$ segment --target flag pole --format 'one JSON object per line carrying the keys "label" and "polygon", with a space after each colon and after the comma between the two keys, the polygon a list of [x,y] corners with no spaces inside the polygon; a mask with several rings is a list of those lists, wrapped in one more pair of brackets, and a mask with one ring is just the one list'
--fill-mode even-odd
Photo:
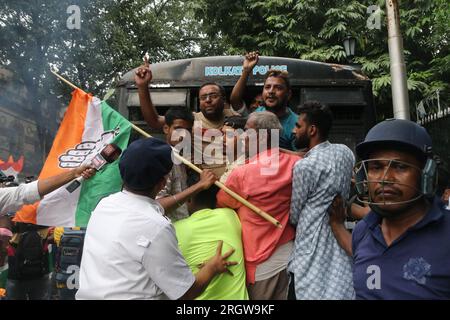
{"label": "flag pole", "polygon": [[84,91],[79,88],[69,81],[61,76],[57,73],[51,69],[50,68],[50,72],[53,74],[62,81],[67,84],[74,89],[83,91],[84,93]]}
{"label": "flag pole", "polygon": [[[270,222],[279,228],[282,228],[282,224],[277,220],[270,215],[246,200],[219,181],[215,181],[215,185],[221,189],[236,200],[249,208],[266,220]],[[203,171],[188,160],[183,157],[173,148],[175,157],[182,162],[187,166],[195,171],[200,174]],[[59,79],[74,89],[84,91],[79,88],[69,81],[54,71],[50,69],[51,73],[55,75]],[[152,136],[134,124],[130,122],[132,128],[141,134],[146,137],[152,137]]]}

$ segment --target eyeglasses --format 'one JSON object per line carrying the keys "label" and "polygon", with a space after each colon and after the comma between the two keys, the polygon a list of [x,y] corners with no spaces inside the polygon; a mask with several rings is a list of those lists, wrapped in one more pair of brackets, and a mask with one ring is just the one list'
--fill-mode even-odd
{"label": "eyeglasses", "polygon": [[202,95],[199,97],[201,101],[204,101],[208,99],[209,96],[212,100],[221,97],[221,94],[217,93],[210,93],[208,94]]}

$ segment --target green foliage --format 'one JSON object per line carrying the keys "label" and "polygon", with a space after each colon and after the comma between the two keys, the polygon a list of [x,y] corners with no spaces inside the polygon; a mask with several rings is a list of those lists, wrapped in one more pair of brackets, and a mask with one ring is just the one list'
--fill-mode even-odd
{"label": "green foliage", "polygon": [[[155,62],[199,56],[221,54],[225,51],[225,45],[220,36],[209,37],[201,25],[201,21],[194,18],[195,1],[170,0],[45,0],[0,0],[0,69],[9,69],[13,74],[13,81],[9,80],[8,85],[15,84],[18,96],[24,95],[32,108],[32,113],[23,105],[15,106],[11,103],[3,103],[5,98],[2,93],[3,83],[0,83],[0,100],[2,106],[24,109],[18,110],[37,122],[39,139],[42,145],[41,150],[48,150],[58,125],[55,119],[69,102],[71,88],[57,79],[50,72],[50,67],[57,68],[62,75],[84,90],[101,98],[122,74],[141,64],[145,52],[149,52],[151,62]],[[67,21],[73,12],[67,12],[68,7],[74,4],[79,6],[81,15],[80,29],[67,29]],[[51,116],[44,118],[43,113],[50,109]],[[50,124],[48,119],[54,120]]]}
{"label": "green foliage", "polygon": [[[176,0],[80,0],[75,2],[81,9],[81,28],[72,30],[66,28],[66,21],[69,15],[65,10],[75,1],[61,0],[15,1],[0,0],[0,40],[2,44],[0,51],[0,64],[14,70],[17,76],[25,80],[28,85],[51,88],[54,82],[48,79],[49,64],[56,67],[74,82],[86,90],[101,95],[111,86],[117,76],[140,64],[144,54],[148,51],[152,62],[185,58],[200,55],[218,54],[224,52],[219,39],[211,39],[202,31],[201,24],[194,19],[195,2]],[[27,74],[32,75],[29,80]]]}
{"label": "green foliage", "polygon": [[[40,102],[50,93],[67,97],[69,89],[57,81],[48,71],[50,65],[57,67],[63,74],[85,90],[101,96],[112,86],[118,76],[141,63],[143,54],[148,51],[153,62],[209,55],[240,54],[253,50],[259,50],[261,54],[307,59],[332,63],[348,63],[341,41],[349,34],[357,38],[356,56],[353,62],[360,64],[363,72],[373,80],[373,88],[378,109],[388,116],[391,109],[390,68],[384,10],[385,0],[147,0],[37,0],[32,2],[23,0],[0,0],[0,63],[15,72],[18,79],[31,89],[31,99],[36,102],[36,109],[40,108]],[[450,6],[448,0],[400,0],[401,26],[403,34],[411,109],[420,101],[440,89],[443,102],[448,104],[449,94],[450,56],[449,50]],[[81,30],[68,30],[65,25],[68,15],[65,9],[74,2],[81,7]],[[380,5],[381,30],[367,28],[367,7],[374,4]]]}
{"label": "green foliage", "polygon": [[[202,4],[195,9],[197,18],[206,16],[210,19],[203,21],[205,28],[210,35],[219,34],[229,45],[225,53],[233,53],[257,50],[264,55],[274,55],[313,60],[332,63],[347,63],[342,43],[347,34],[357,38],[356,56],[353,61],[360,64],[363,72],[373,80],[373,89],[377,105],[382,117],[392,115],[390,67],[384,9],[385,0],[301,0],[293,1],[271,0],[262,1],[250,0],[225,1],[221,0],[192,0]],[[411,113],[415,116],[415,107],[419,101],[435,93],[438,88],[441,92],[441,103],[449,105],[449,93],[450,57],[449,49],[450,7],[448,0],[413,0],[400,2],[401,26],[403,37],[410,95]],[[381,30],[367,28],[368,13],[367,8],[375,3],[382,8],[378,13],[381,20]]]}

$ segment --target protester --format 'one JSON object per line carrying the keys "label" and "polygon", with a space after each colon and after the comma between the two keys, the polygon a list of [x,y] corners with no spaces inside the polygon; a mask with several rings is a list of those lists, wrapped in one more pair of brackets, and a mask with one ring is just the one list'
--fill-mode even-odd
{"label": "protester", "polygon": [[251,100],[250,104],[247,106],[245,101],[242,98],[242,101],[237,101],[235,106],[233,106],[233,109],[243,117],[247,117],[256,110],[259,106],[263,105],[264,101],[261,93],[257,93]]}
{"label": "protester", "polygon": [[[215,185],[210,188],[202,191],[191,198],[188,202],[190,217],[179,221],[174,224],[180,249],[189,266],[193,272],[196,272],[201,264],[214,254],[218,241],[224,240],[223,248],[228,249],[232,248],[236,251],[229,257],[239,263],[229,268],[229,272],[220,275],[214,278],[202,294],[196,299],[201,300],[248,300],[248,295],[246,287],[246,278],[241,231],[241,225],[236,213],[232,210],[227,208],[219,208],[215,209],[216,203],[216,196],[218,189]],[[189,186],[198,183],[199,178],[193,175],[189,182]]]}
{"label": "protester", "polygon": [[296,147],[300,149],[307,147],[309,150],[303,159],[294,166],[290,217],[290,221],[296,228],[296,234],[294,251],[290,258],[288,270],[291,274],[291,292],[295,291],[295,297],[289,297],[297,300],[315,299],[354,299],[351,270],[351,260],[337,242],[329,225],[327,210],[336,195],[340,194],[347,198],[349,194],[354,160],[353,152],[344,145],[332,144],[327,140],[332,124],[332,115],[330,109],[317,102],[312,101],[305,103],[299,110],[300,114],[294,130]]}
{"label": "protester", "polygon": [[276,227],[230,196],[222,190],[217,195],[217,207],[227,207],[237,210],[242,226],[242,231],[249,295],[251,300],[279,300],[287,298],[288,280],[286,269],[288,258],[293,246],[294,230],[288,223],[290,202],[291,198],[292,171],[294,164],[301,158],[295,155],[279,152],[277,138],[275,145],[271,144],[273,131],[281,130],[281,125],[276,116],[270,112],[257,112],[251,114],[246,124],[247,134],[252,130],[257,132],[257,144],[260,148],[255,156],[249,158],[248,163],[233,170],[226,181],[225,185],[281,222],[282,228]]}
{"label": "protester", "polygon": [[154,138],[139,139],[130,144],[121,157],[119,164],[120,173],[124,184],[122,191],[111,195],[101,200],[92,214],[87,227],[80,272],[79,289],[76,295],[78,299],[192,299],[200,295],[215,275],[225,272],[229,266],[237,264],[226,260],[234,251],[233,249],[222,255],[222,244],[220,240],[215,256],[206,262],[196,275],[192,274],[178,247],[174,227],[164,215],[163,209],[154,198],[166,183],[166,177],[172,168],[171,147],[166,143]]}
{"label": "protester", "polygon": [[263,94],[260,93],[256,94],[252,100],[252,101],[249,106],[248,111],[249,114],[255,111],[258,107],[263,105],[264,104],[264,100],[262,95]]}
{"label": "protester", "polygon": [[[221,137],[220,130],[223,125],[225,117],[239,115],[230,108],[225,109],[226,95],[225,89],[219,84],[212,82],[206,82],[199,89],[200,112],[194,113],[195,122],[194,127],[194,134],[198,130],[201,135],[201,148],[197,148],[196,144],[194,144],[195,149],[194,151],[201,155],[201,163],[197,164],[203,169],[211,169],[218,178],[225,172],[226,160],[222,152],[216,152],[216,150],[221,150],[222,144],[222,139],[211,139],[216,134]],[[148,86],[152,78],[152,74],[147,59],[145,64],[136,70],[135,81],[138,88],[140,104],[143,117],[150,127],[158,129],[162,128],[166,122],[165,117],[158,114],[152,102]],[[212,150],[211,154],[203,152],[208,147]],[[210,143],[216,144],[212,149]],[[205,133],[209,130],[208,134]]]}
{"label": "protester", "polygon": [[225,183],[228,177],[232,170],[244,164],[246,159],[246,153],[241,139],[245,126],[247,119],[243,117],[239,116],[233,116],[225,119],[224,125],[222,128],[223,138],[224,136],[223,144],[224,144],[223,148],[225,155],[227,158],[227,163],[226,170],[220,178],[220,182]]}
{"label": "protester", "polygon": [[391,119],[379,123],[369,131],[364,141],[355,147],[357,154],[362,160],[355,169],[360,194],[367,195],[371,211],[355,228],[352,235],[342,227],[345,216],[341,198],[337,198],[333,204],[330,217],[334,232],[342,245],[349,254],[353,254],[353,280],[357,299],[433,299],[450,299],[450,272],[448,266],[450,255],[449,239],[450,231],[450,215],[442,206],[441,200],[435,195],[436,183],[436,163],[431,152],[432,140],[424,128],[411,121],[398,119]]}
{"label": "protester", "polygon": [[51,289],[48,241],[48,235],[49,227],[25,223],[17,222],[13,228],[13,236],[10,241],[10,245],[8,248],[8,278],[6,288],[7,300],[49,300]]}
{"label": "protester", "polygon": [[[264,102],[254,111],[271,111],[277,116],[283,128],[280,138],[279,146],[284,149],[295,150],[293,143],[294,139],[292,132],[298,117],[288,106],[292,94],[288,72],[272,69],[267,72],[262,94],[262,98]],[[230,99],[232,106],[236,108],[243,104],[243,98],[247,81],[253,69],[259,61],[259,54],[256,52],[249,52],[244,58],[242,74],[235,85],[231,94]]]}
{"label": "protester", "polygon": [[22,206],[25,204],[30,204],[38,201],[47,194],[55,190],[73,180],[81,176],[87,180],[95,174],[95,170],[86,165],[82,165],[82,166],[72,169],[55,176],[35,181],[28,184],[23,184],[17,187],[4,188],[0,188],[0,216],[8,213],[17,211]]}
{"label": "protester", "polygon": [[[187,177],[186,166],[182,163],[177,164],[175,163],[167,178],[166,184],[156,197],[158,201],[164,209],[168,217],[174,222],[190,216],[185,201],[195,194],[210,187],[217,179],[213,173],[209,170],[205,169],[201,176],[199,183],[188,188],[187,183]],[[183,139],[187,139],[189,144],[191,141],[191,136],[194,119],[192,112],[183,107],[170,108],[165,114],[166,124],[162,127],[166,137],[166,142],[175,148]]]}

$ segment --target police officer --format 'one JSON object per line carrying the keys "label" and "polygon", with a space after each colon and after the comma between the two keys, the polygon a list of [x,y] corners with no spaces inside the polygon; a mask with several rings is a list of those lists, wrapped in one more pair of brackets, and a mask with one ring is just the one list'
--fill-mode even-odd
{"label": "police officer", "polygon": [[440,199],[435,196],[436,176],[436,163],[431,152],[432,140],[424,128],[411,121],[396,119],[391,119],[379,123],[369,131],[364,141],[356,147],[357,155],[363,160],[355,166],[356,187],[360,196],[366,195],[371,211],[362,221],[357,224],[352,236],[344,228],[345,212],[340,197],[334,201],[330,215],[330,223],[338,241],[348,254],[353,255],[353,280],[357,299],[450,299],[450,245],[450,213],[444,210]]}

